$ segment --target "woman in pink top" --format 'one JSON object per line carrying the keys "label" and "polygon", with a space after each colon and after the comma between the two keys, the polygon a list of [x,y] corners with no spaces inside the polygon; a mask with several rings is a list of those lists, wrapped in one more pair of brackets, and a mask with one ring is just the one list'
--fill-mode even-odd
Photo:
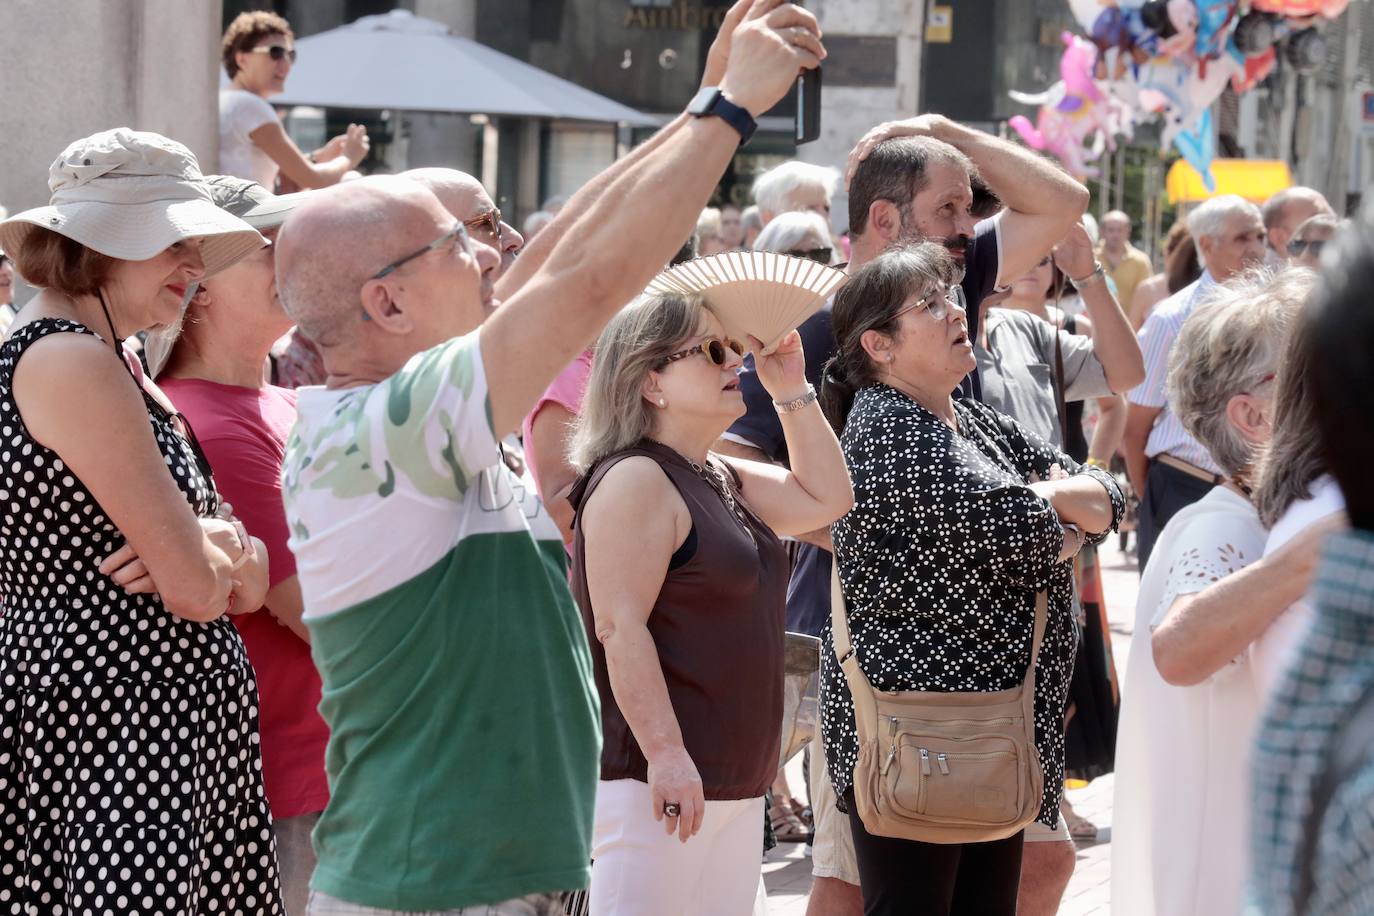
{"label": "woman in pink top", "polygon": [[[268,246],[205,282],[193,297],[179,326],[152,335],[147,348],[151,373],[196,434],[214,474],[217,487],[251,534],[261,539],[270,551],[269,590],[261,610],[234,619],[258,678],[263,776],[276,834],[283,896],[289,914],[304,913],[315,859],[309,835],[330,797],[323,759],[329,731],[317,710],[322,682],[311,658],[308,633],[301,621],[302,601],[281,495],[280,473],[286,441],[296,416],[296,393],[266,383],[267,356],[272,344],[292,327],[277,299],[272,246]],[[290,200],[275,198],[254,182],[217,175],[206,180],[215,203],[273,239],[290,209]]]}
{"label": "woman in pink top", "polygon": [[522,432],[525,449],[525,459],[546,508],[558,526],[566,544],[571,544],[573,509],[566,497],[578,475],[568,459],[568,446],[574,424],[580,412],[593,365],[593,351],[589,349],[581,354],[558,375],[524,421]]}

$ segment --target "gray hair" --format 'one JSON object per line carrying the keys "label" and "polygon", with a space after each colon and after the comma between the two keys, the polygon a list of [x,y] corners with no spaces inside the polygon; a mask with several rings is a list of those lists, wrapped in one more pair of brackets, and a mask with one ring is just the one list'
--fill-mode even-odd
{"label": "gray hair", "polygon": [[719,238],[721,231],[721,214],[719,208],[707,207],[700,212],[696,225],[695,233],[698,239]]}
{"label": "gray hair", "polygon": [[1233,397],[1256,389],[1268,374],[1275,372],[1290,326],[1313,286],[1314,274],[1303,269],[1287,270],[1278,273],[1259,267],[1213,289],[1184,322],[1170,356],[1168,378],[1169,403],[1187,431],[1200,442],[1229,477],[1249,472],[1261,449],[1243,437],[1229,422],[1226,408]]}
{"label": "gray hair", "polygon": [[832,197],[840,174],[834,168],[815,165],[795,160],[791,160],[759,175],[754,182],[752,191],[754,199],[761,213],[779,214],[796,208],[788,201],[799,191],[808,188],[821,189],[828,200]]}
{"label": "gray hair", "polygon": [[705,311],[704,300],[698,295],[661,294],[640,298],[613,317],[597,340],[594,362],[580,416],[577,418],[569,450],[570,463],[581,472],[585,472],[600,459],[631,446],[655,432],[656,410],[642,395],[642,386],[650,371],[659,368],[662,360],[673,353],[702,327]]}
{"label": "gray hair", "polygon": [[824,217],[813,211],[789,211],[779,215],[762,229],[753,246],[754,250],[762,251],[787,252],[796,248],[810,235],[814,235],[826,242],[831,241],[830,228]]}
{"label": "gray hair", "polygon": [[758,230],[762,228],[762,221],[757,205],[750,205],[741,212],[741,226],[746,232],[751,229]]}
{"label": "gray hair", "polygon": [[[1273,434],[1258,464],[1253,499],[1262,523],[1270,529],[1295,501],[1311,497],[1311,484],[1327,470],[1320,427],[1313,407],[1317,394],[1313,386],[1312,355],[1313,322],[1306,317],[1297,321],[1282,355],[1276,384],[1272,422]],[[1309,291],[1315,287],[1316,274],[1309,274]],[[1292,272],[1308,272],[1303,268],[1291,268]]]}
{"label": "gray hair", "polygon": [[1190,212],[1186,218],[1186,225],[1195,242],[1203,237],[1215,238],[1224,234],[1227,222],[1237,216],[1253,216],[1260,219],[1260,208],[1236,194],[1216,196],[1205,201]]}

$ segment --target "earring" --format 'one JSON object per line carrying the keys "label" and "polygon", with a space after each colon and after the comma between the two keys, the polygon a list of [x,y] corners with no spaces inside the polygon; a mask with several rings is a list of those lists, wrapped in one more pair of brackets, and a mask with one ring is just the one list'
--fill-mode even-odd
{"label": "earring", "polygon": [[894,355],[890,353],[886,355],[888,356],[886,361],[891,364],[894,360]]}
{"label": "earring", "polygon": [[658,405],[661,409],[666,407],[666,400],[661,397],[658,401]]}

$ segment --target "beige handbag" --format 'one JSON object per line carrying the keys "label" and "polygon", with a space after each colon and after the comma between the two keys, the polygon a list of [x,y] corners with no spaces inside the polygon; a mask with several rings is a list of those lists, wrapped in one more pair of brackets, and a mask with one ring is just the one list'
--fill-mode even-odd
{"label": "beige handbag", "polygon": [[1044,774],[1034,739],[1035,669],[1047,622],[1047,594],[1037,594],[1030,664],[1021,686],[997,692],[880,691],[873,688],[861,669],[850,638],[837,570],[832,576],[832,623],[834,648],[853,696],[859,751],[852,779],[858,814],[871,835],[946,844],[984,842],[1012,837],[1035,819],[1041,810]]}

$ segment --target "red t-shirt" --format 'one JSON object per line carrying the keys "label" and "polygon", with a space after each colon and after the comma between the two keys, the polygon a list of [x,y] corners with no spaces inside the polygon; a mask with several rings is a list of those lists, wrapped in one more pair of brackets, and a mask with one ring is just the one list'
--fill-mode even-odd
{"label": "red t-shirt", "polygon": [[[169,378],[157,382],[190,424],[209,461],[220,497],[228,501],[250,534],[262,540],[268,551],[271,586],[296,575],[295,560],[287,545],[289,535],[282,499],[280,477],[285,445],[296,416],[296,393],[270,385],[258,390],[195,379]],[[259,722],[264,781],[273,818],[286,818],[324,810],[329,796],[324,760],[329,731],[318,711],[322,683],[311,656],[310,645],[274,619],[266,607],[250,614],[231,617],[239,631],[257,675],[260,706]]]}

